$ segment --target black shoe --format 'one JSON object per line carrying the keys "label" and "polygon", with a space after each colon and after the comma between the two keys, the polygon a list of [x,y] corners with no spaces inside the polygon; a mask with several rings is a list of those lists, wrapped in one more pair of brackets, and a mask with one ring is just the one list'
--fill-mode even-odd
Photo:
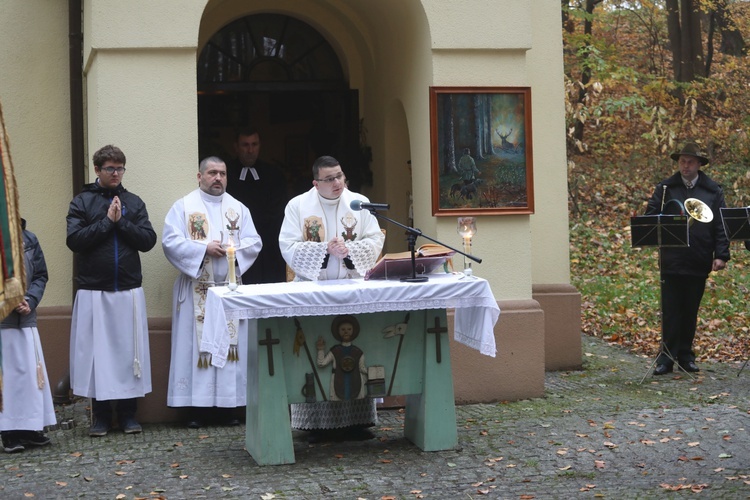
{"label": "black shoe", "polygon": [[18,439],[22,445],[40,446],[44,446],[50,443],[50,438],[40,431],[17,431]]}
{"label": "black shoe", "polygon": [[664,364],[657,364],[657,365],[653,373],[653,375],[657,376],[662,375],[673,372],[673,367],[672,365]]}
{"label": "black shoe", "polygon": [[142,432],[142,427],[136,420],[133,416],[127,416],[122,419],[120,423],[121,428],[125,434],[136,434]]}
{"label": "black shoe", "polygon": [[15,453],[23,451],[25,448],[21,443],[16,433],[12,431],[6,431],[2,433],[2,441],[3,447],[5,452],[10,453]]}
{"label": "black shoe", "polygon": [[322,429],[317,429],[313,430],[309,430],[307,436],[307,440],[308,444],[317,444],[321,443],[334,442],[340,440],[336,434],[336,430]]}
{"label": "black shoe", "polygon": [[240,419],[233,417],[225,421],[225,425],[227,426],[234,427],[242,425]]}
{"label": "black shoe", "polygon": [[694,373],[700,371],[699,367],[696,365],[694,361],[688,361],[686,362],[680,362],[680,365],[685,371]]}
{"label": "black shoe", "polygon": [[203,427],[203,421],[199,419],[191,419],[186,423],[187,428],[192,429],[198,429],[202,427]]}
{"label": "black shoe", "polygon": [[365,428],[355,428],[348,432],[348,436],[349,440],[361,441],[373,439],[377,436],[369,430]]}
{"label": "black shoe", "polygon": [[94,423],[90,426],[89,431],[89,437],[101,437],[106,436],[111,428],[109,423],[103,419],[96,419]]}

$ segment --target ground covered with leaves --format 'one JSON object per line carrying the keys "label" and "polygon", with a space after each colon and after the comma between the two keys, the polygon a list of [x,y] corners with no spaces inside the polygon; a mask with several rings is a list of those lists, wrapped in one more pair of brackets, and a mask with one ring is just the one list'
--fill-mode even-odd
{"label": "ground covered with leaves", "polygon": [[[586,334],[616,342],[638,353],[654,355],[658,352],[660,337],[660,318],[658,254],[654,248],[632,248],[630,229],[630,216],[645,212],[646,203],[656,183],[674,172],[675,164],[666,155],[650,160],[627,162],[610,161],[605,164],[591,156],[572,157],[569,183],[571,190],[570,244],[572,281],[582,295],[582,315],[583,329]],[[741,242],[731,242],[732,257],[726,270],[710,274],[701,306],[694,348],[699,360],[741,361],[750,356],[750,330],[748,322],[748,291],[750,287],[750,254]],[[740,206],[739,191],[745,191],[743,180],[750,180],[747,168],[741,165],[706,167],[706,173],[724,186],[727,205],[733,207]]]}

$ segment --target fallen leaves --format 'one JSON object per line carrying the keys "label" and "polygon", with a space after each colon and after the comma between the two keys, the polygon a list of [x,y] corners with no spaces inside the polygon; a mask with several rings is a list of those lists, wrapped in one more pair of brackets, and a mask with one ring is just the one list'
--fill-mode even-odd
{"label": "fallen leaves", "polygon": [[702,491],[709,486],[706,484],[682,484],[672,485],[665,483],[661,483],[660,487],[669,491],[691,490],[693,492],[698,493]]}

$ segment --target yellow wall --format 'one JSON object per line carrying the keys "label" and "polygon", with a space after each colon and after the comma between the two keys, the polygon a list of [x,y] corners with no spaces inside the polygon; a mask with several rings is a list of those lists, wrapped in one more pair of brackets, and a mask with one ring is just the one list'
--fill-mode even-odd
{"label": "yellow wall", "polygon": [[66,223],[65,217],[72,194],[69,98],[67,1],[23,0],[19,1],[4,1],[0,10],[0,95],[19,192],[22,216],[27,220],[27,228],[37,235],[44,251],[49,271],[49,282],[42,306],[69,304],[72,296],[72,255],[65,246]]}
{"label": "yellow wall", "polygon": [[[214,32],[237,17],[260,11],[293,14],[320,30],[337,51],[353,88],[360,88],[360,108],[374,153],[375,186],[365,192],[375,201],[389,201],[394,207],[393,217],[406,223],[407,191],[413,188],[415,224],[426,234],[459,246],[455,217],[432,217],[431,209],[429,103],[429,86],[528,86],[532,88],[535,214],[530,216],[480,216],[473,251],[485,261],[475,267],[476,273],[489,279],[497,299],[530,299],[532,283],[569,283],[566,173],[562,84],[562,53],[559,3],[550,1],[482,0],[261,0],[250,2],[239,0],[86,0],[84,6],[86,111],[86,153],[92,178],[91,155],[99,146],[112,142],[122,148],[128,159],[124,185],[144,199],[159,236],[168,207],[178,198],[194,188],[197,165],[196,53]],[[17,168],[22,208],[45,248],[52,276],[44,306],[71,304],[70,253],[64,246],[64,214],[71,196],[67,59],[67,3],[44,0],[5,0],[0,21],[0,92]],[[169,317],[174,271],[163,256],[160,245],[143,257],[146,292],[150,316]],[[403,248],[399,229],[387,225],[389,244]],[[408,159],[411,163],[413,186],[409,182]]]}

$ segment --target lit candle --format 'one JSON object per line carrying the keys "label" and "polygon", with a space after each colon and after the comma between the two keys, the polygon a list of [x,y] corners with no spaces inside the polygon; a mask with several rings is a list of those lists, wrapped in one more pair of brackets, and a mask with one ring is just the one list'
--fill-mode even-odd
{"label": "lit candle", "polygon": [[236,284],[235,261],[236,255],[236,251],[234,246],[230,246],[227,248],[228,270],[228,279],[230,284]]}
{"label": "lit candle", "polygon": [[[471,249],[472,237],[477,233],[476,221],[476,217],[458,217],[457,222],[457,231],[460,236],[462,236],[464,245],[464,253],[467,254],[471,254]],[[465,255],[464,256],[464,274],[468,276],[472,275],[471,264]]]}

